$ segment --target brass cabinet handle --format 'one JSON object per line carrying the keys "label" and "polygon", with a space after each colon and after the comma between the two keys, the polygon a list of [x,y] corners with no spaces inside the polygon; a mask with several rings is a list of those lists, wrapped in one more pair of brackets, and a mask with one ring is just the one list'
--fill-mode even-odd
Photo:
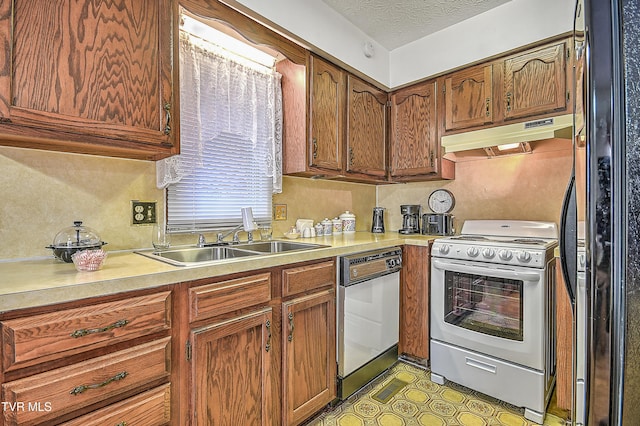
{"label": "brass cabinet handle", "polygon": [[109,330],[126,326],[130,321],[123,319],[115,322],[115,323],[105,327],[100,328],[88,329],[84,329],[76,330],[69,335],[74,338],[77,338],[92,334],[109,331]]}
{"label": "brass cabinet handle", "polygon": [[165,135],[169,135],[171,131],[171,114],[170,112],[171,108],[171,104],[169,103],[165,103],[164,108],[164,109],[166,113],[166,121],[165,125],[164,132]]}
{"label": "brass cabinet handle", "polygon": [[318,148],[317,139],[314,137],[312,141],[313,147],[313,159],[317,159],[318,153]]}
{"label": "brass cabinet handle", "polygon": [[490,104],[491,100],[490,98],[486,98],[486,116],[489,117],[490,115]]}
{"label": "brass cabinet handle", "polygon": [[510,92],[509,91],[506,95],[506,109],[507,111],[511,111],[512,93]]}
{"label": "brass cabinet handle", "polygon": [[97,389],[105,386],[113,382],[121,380],[125,378],[128,374],[125,370],[108,379],[101,383],[88,385],[82,385],[74,387],[69,393],[73,395],[78,395],[90,389]]}
{"label": "brass cabinet handle", "polygon": [[353,148],[350,147],[349,150],[349,166],[352,167],[354,162],[354,153]]}
{"label": "brass cabinet handle", "polygon": [[268,335],[267,338],[267,342],[265,348],[266,352],[269,352],[271,344],[271,336],[272,338],[271,329],[271,322],[268,320],[267,319],[265,326],[267,330]]}
{"label": "brass cabinet handle", "polygon": [[288,315],[289,323],[289,330],[288,341],[292,341],[293,337],[294,326],[293,319],[293,313],[289,313]]}
{"label": "brass cabinet handle", "polygon": [[117,424],[114,426],[127,426],[127,423],[124,421],[122,421]]}

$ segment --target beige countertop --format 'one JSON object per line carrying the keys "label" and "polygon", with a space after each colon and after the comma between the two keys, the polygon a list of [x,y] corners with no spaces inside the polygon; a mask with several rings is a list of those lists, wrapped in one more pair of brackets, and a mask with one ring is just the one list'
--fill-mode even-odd
{"label": "beige countertop", "polygon": [[169,284],[288,264],[337,256],[373,249],[405,244],[425,245],[438,236],[407,236],[396,233],[374,234],[367,232],[324,237],[299,239],[301,241],[326,245],[330,247],[298,252],[281,253],[209,262],[205,265],[183,267],[170,265],[132,252],[110,252],[101,270],[93,272],[78,272],[72,263],[64,263],[53,258],[39,259],[0,263],[0,313],[18,309],[71,301],[91,297],[149,288]]}

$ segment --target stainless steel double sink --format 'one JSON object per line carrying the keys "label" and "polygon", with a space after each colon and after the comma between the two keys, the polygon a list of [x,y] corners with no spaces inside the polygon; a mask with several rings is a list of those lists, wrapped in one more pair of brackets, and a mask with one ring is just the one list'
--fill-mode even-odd
{"label": "stainless steel double sink", "polygon": [[213,262],[228,259],[232,259],[304,250],[308,250],[328,247],[330,246],[311,243],[274,240],[231,245],[213,245],[205,247],[190,247],[171,249],[159,251],[138,251],[137,253],[153,259],[179,266],[189,266],[201,264],[207,262]]}

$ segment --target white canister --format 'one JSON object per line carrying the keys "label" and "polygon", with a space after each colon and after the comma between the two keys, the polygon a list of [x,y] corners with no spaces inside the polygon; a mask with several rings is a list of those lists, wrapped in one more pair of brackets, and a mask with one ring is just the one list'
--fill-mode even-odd
{"label": "white canister", "polygon": [[336,217],[332,220],[333,235],[342,233],[342,221],[340,218]]}
{"label": "white canister", "polygon": [[333,227],[332,222],[330,219],[326,218],[320,223],[322,223],[323,229],[323,235],[328,236],[328,235],[332,235],[332,229]]}
{"label": "white canister", "polygon": [[354,233],[356,228],[356,218],[354,214],[348,211],[346,211],[340,215],[340,218],[342,223],[342,227],[343,233]]}

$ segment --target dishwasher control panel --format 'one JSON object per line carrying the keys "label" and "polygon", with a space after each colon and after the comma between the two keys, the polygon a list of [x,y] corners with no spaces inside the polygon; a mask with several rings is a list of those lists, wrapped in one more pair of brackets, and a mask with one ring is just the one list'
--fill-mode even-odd
{"label": "dishwasher control panel", "polygon": [[377,250],[364,252],[346,256],[340,257],[340,285],[347,286],[399,271],[402,267],[402,251],[400,247],[393,247]]}

